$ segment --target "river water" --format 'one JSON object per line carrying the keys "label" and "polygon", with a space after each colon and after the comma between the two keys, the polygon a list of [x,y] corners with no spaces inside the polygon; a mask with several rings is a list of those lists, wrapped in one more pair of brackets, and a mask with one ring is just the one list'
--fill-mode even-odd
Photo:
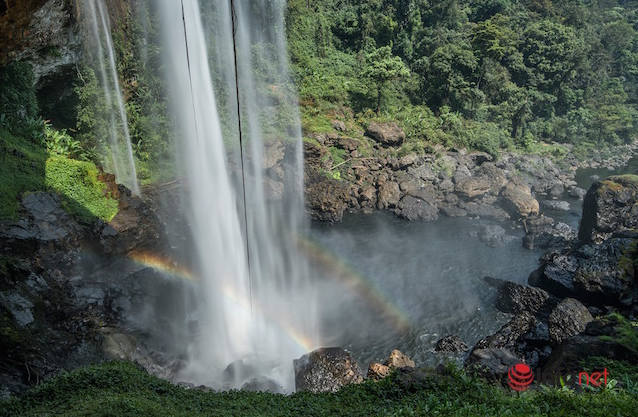
{"label": "river water", "polygon": [[[538,267],[543,250],[528,250],[522,247],[523,229],[512,221],[502,222],[464,218],[442,218],[430,222],[402,220],[386,212],[345,215],[342,224],[313,223],[306,239],[313,260],[315,278],[319,283],[320,310],[323,314],[322,340],[325,346],[339,346],[348,349],[365,369],[370,362],[385,360],[392,349],[399,349],[420,364],[433,366],[450,359],[462,360],[468,353],[451,356],[434,352],[436,341],[447,335],[456,334],[471,348],[477,341],[499,329],[512,316],[500,312],[494,308],[497,292],[482,279],[489,276],[526,284],[529,274]],[[638,158],[632,158],[626,166],[614,170],[582,169],[575,174],[578,186],[588,189],[597,177],[637,172]],[[582,201],[565,195],[564,199],[570,203],[569,211],[544,211],[548,215],[577,229],[582,213]],[[508,239],[495,247],[490,247],[473,233],[479,225],[497,225],[505,228]]]}
{"label": "river water", "polygon": [[398,349],[423,365],[435,365],[448,358],[433,352],[436,340],[451,333],[460,336],[469,347],[507,322],[509,316],[495,310],[496,291],[482,279],[485,275],[525,284],[530,273],[539,266],[540,251],[523,249],[521,241],[524,231],[512,222],[502,224],[511,240],[496,247],[488,246],[471,233],[479,224],[478,220],[462,218],[443,218],[429,222],[403,220],[383,211],[367,215],[345,215],[342,223],[333,225],[314,223],[309,238],[321,251],[316,267],[317,280],[325,284],[320,287],[321,310],[324,314],[323,339],[328,345],[346,347],[364,367],[371,361],[383,361],[393,349]]}

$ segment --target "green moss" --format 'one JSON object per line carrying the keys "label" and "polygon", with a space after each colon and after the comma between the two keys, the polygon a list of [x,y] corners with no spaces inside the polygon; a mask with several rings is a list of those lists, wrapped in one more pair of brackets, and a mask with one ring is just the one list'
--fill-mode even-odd
{"label": "green moss", "polygon": [[44,178],[45,162],[47,157],[46,150],[43,146],[34,142],[12,134],[7,130],[0,129],[0,219],[16,219],[18,215],[19,203],[18,197],[24,192],[44,189]]}
{"label": "green moss", "polygon": [[333,166],[344,163],[345,161],[346,151],[343,149],[338,148],[333,146],[331,146],[328,148],[332,157],[333,162]]}
{"label": "green moss", "polygon": [[96,217],[109,221],[118,213],[118,201],[106,195],[106,185],[97,179],[98,172],[97,168],[93,163],[74,160],[59,156],[53,156],[46,161],[46,185],[62,195],[64,199],[65,210],[81,220],[89,221]]}
{"label": "green moss", "polygon": [[631,322],[619,313],[613,313],[602,318],[607,322],[606,324],[615,327],[616,333],[614,337],[604,335],[599,337],[600,340],[605,341],[615,341],[628,349],[638,356],[638,322]]}

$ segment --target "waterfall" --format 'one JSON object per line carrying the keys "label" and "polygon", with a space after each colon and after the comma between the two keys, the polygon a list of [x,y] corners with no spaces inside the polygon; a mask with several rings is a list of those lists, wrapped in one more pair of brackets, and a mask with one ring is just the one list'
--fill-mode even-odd
{"label": "waterfall", "polygon": [[[261,387],[284,392],[294,392],[293,360],[319,344],[313,337],[318,334],[315,296],[304,259],[298,248],[298,234],[303,225],[303,173],[301,137],[295,97],[288,78],[283,16],[285,1],[236,1],[236,38],[243,144],[240,150],[230,6],[228,0],[219,0],[200,6],[197,0],[161,0],[159,10],[167,77],[183,162],[188,180],[188,208],[192,227],[193,249],[197,257],[201,288],[198,304],[198,334],[190,347],[187,364],[177,379],[219,388]],[[215,92],[224,98],[219,106],[215,99]]]}
{"label": "waterfall", "polygon": [[108,135],[110,158],[106,163],[106,169],[115,173],[117,182],[124,184],[135,194],[139,194],[139,189],[128,125],[123,96],[119,83],[111,32],[110,22],[107,8],[103,0],[84,0],[82,8],[90,13],[86,17],[89,30],[95,44],[94,57],[98,67],[109,121]]}

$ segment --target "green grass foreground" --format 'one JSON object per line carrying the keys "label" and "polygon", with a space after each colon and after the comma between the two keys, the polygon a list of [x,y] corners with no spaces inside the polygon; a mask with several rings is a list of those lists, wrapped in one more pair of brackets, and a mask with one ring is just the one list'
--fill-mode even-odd
{"label": "green grass foreground", "polygon": [[518,393],[466,375],[464,371],[451,368],[444,375],[433,373],[418,381],[396,376],[376,383],[372,382],[348,386],[336,393],[313,394],[305,392],[287,396],[274,394],[237,391],[225,392],[208,392],[184,389],[145,373],[132,364],[124,362],[112,362],[104,364],[86,367],[60,376],[33,389],[21,397],[0,401],[0,416],[250,416],[401,416],[424,415],[463,416],[545,415],[558,416],[626,416],[637,415],[638,403],[635,393],[616,388],[577,393],[571,390],[547,388]]}

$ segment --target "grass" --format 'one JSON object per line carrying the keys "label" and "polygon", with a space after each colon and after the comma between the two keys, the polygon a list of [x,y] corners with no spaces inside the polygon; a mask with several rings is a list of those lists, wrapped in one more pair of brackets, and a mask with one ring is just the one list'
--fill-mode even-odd
{"label": "grass", "polygon": [[0,219],[18,219],[19,199],[24,193],[44,190],[57,192],[62,198],[64,209],[73,216],[82,221],[89,221],[99,218],[109,221],[117,214],[118,202],[105,194],[106,185],[97,179],[98,169],[92,162],[79,161],[58,155],[49,155],[43,145],[10,133],[6,130],[0,128]]}
{"label": "grass", "polygon": [[84,368],[62,375],[31,390],[21,397],[0,401],[0,416],[139,416],[143,415],[166,416],[373,416],[389,415],[398,416],[423,415],[463,416],[511,415],[532,416],[537,415],[570,416],[578,415],[601,416],[632,415],[638,404],[635,395],[618,388],[578,393],[563,389],[547,388],[529,391],[518,394],[510,390],[467,375],[463,371],[450,367],[445,374],[428,373],[424,378],[411,378],[397,374],[380,382],[348,386],[336,393],[298,393],[288,396],[274,394],[237,391],[208,393],[197,390],[187,390],[146,374],[131,363],[111,362]]}

